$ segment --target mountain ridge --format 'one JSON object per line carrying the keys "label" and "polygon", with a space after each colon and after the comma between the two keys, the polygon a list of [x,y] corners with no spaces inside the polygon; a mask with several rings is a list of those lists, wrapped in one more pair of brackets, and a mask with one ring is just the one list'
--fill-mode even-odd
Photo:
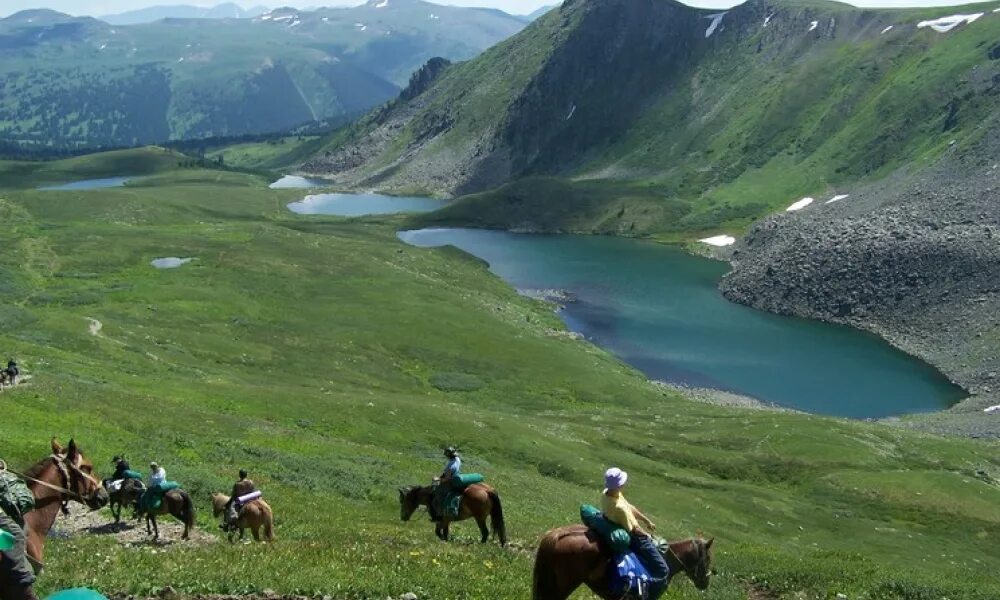
{"label": "mountain ridge", "polygon": [[[541,18],[517,36],[468,64],[453,66],[425,96],[368,119],[337,139],[303,170],[334,177],[344,184],[455,195],[485,191],[529,175],[644,182],[689,205],[700,217],[679,227],[689,229],[747,225],[751,218],[791,203],[798,197],[860,178],[885,175],[908,156],[939,150],[946,142],[930,123],[947,120],[947,102],[932,107],[934,95],[954,96],[955,82],[978,65],[992,62],[963,41],[970,36],[988,40],[998,21],[992,13],[946,34],[916,27],[925,19],[959,11],[963,8],[868,10],[831,2],[771,2],[755,0],[721,13],[668,2],[615,1],[569,2]],[[991,102],[982,89],[957,100],[957,134],[971,125]],[[891,117],[882,123],[873,99],[887,96],[902,104],[901,119],[924,124],[908,129]],[[474,88],[477,77],[486,80],[504,93],[490,99]],[[923,59],[934,60],[927,83],[912,83]],[[799,165],[809,176],[788,177],[789,163]],[[491,105],[480,110],[464,102],[474,96]],[[448,124],[428,138],[425,123]],[[628,41],[610,51],[602,32],[609,38]],[[749,187],[757,198],[735,198]],[[386,127],[395,132],[393,145],[384,135]],[[589,59],[606,59],[601,70]],[[759,180],[766,176],[776,181],[765,186]],[[958,62],[949,74],[947,61]]]}
{"label": "mountain ridge", "polygon": [[308,10],[276,9],[249,19],[168,19],[136,25],[111,25],[96,19],[51,12],[22,13],[0,20],[0,45],[6,56],[0,67],[0,83],[13,93],[0,97],[0,139],[26,147],[76,148],[138,145],[176,140],[284,131],[308,121],[320,121],[366,110],[394,97],[415,70],[432,57],[465,60],[523,28],[525,24],[512,16],[458,7],[440,6],[417,1],[385,0],[352,8]]}

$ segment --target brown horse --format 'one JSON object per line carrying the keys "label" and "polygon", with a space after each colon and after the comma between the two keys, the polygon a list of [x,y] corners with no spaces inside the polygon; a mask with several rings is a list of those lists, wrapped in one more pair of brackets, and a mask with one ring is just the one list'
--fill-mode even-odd
{"label": "brown horse", "polygon": [[108,503],[108,495],[93,468],[92,462],[86,458],[73,439],[65,450],[54,437],[51,442],[51,455],[41,460],[24,473],[24,477],[35,499],[36,508],[25,515],[28,557],[37,571],[42,569],[45,540],[60,511],[71,500],[84,504],[94,510],[100,509]]}
{"label": "brown horse", "polygon": [[[607,575],[610,555],[602,550],[597,538],[585,525],[574,525],[551,530],[542,538],[536,555],[533,577],[533,600],[565,600],[582,584],[586,585],[598,596],[607,600],[617,600],[621,595],[612,593],[608,586]],[[670,578],[683,571],[700,591],[708,588],[710,580],[713,539],[705,540],[699,538],[671,543],[663,553],[670,570]]]}
{"label": "brown horse", "polygon": [[[457,521],[475,518],[481,533],[481,543],[487,543],[490,533],[486,523],[487,517],[490,517],[494,535],[504,547],[507,543],[505,524],[500,497],[492,487],[484,484],[474,484],[465,488],[462,493]],[[430,506],[433,498],[433,487],[413,486],[399,489],[399,497],[401,508],[401,520],[408,521],[419,506]],[[447,541],[449,537],[449,527],[452,520],[445,516],[435,524],[435,532],[439,539]]]}
{"label": "brown horse", "polygon": [[189,535],[195,524],[195,512],[191,496],[185,491],[181,489],[174,489],[164,493],[159,507],[151,512],[144,506],[142,500],[138,504],[138,514],[146,517],[147,533],[153,535],[154,541],[159,540],[158,526],[156,516],[169,514],[184,523],[184,531],[182,535],[182,540],[189,540]]}
{"label": "brown horse", "polygon": [[[240,511],[238,520],[235,528],[229,531],[228,540],[232,543],[236,542],[235,529],[239,529],[239,540],[243,540],[245,536],[245,530],[249,527],[255,541],[261,541],[260,531],[263,527],[264,537],[267,542],[274,542],[273,527],[273,513],[271,508],[263,499],[258,499],[245,504]],[[220,493],[212,493],[213,515],[217,518],[223,514],[226,506],[229,502],[230,497]]]}

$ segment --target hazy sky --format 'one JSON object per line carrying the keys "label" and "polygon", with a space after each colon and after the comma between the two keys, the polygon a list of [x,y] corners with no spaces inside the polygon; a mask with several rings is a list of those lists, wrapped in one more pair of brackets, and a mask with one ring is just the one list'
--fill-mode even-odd
{"label": "hazy sky", "polygon": [[[116,13],[152,5],[173,4],[187,4],[203,6],[210,6],[225,1],[199,0],[186,1],[182,0],[2,0],[0,7],[0,14],[5,16],[28,8],[49,8],[75,15],[91,15],[95,16]],[[516,14],[526,14],[541,6],[556,3],[557,0],[435,0],[440,4],[495,7]],[[850,3],[862,6],[899,7],[908,6],[935,6],[964,4],[970,0],[857,0]],[[346,0],[331,0],[327,3],[320,0],[265,0],[260,2],[237,0],[237,4],[247,7],[255,5],[276,6],[294,6],[302,8],[320,5],[332,6],[358,4],[363,2]],[[705,7],[728,7],[740,3],[730,0],[690,0],[688,4]]]}

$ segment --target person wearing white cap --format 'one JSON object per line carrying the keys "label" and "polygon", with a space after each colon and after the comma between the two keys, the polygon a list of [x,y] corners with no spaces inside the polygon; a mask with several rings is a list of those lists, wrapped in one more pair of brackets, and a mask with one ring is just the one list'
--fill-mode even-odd
{"label": "person wearing white cap", "polygon": [[605,488],[602,495],[601,509],[607,519],[623,528],[631,534],[630,550],[634,553],[646,568],[651,578],[648,600],[656,600],[666,590],[669,574],[669,567],[649,533],[641,527],[640,522],[651,532],[655,532],[655,524],[639,510],[627,501],[621,491],[628,480],[628,473],[616,467],[612,467],[605,472]]}
{"label": "person wearing white cap", "polygon": [[150,465],[151,472],[149,480],[149,488],[157,487],[166,481],[166,474],[164,469],[155,462],[151,462]]}

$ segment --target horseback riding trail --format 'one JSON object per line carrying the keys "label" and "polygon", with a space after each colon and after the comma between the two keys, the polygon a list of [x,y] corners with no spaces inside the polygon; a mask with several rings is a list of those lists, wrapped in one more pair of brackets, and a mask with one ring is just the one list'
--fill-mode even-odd
{"label": "horseback riding trail", "polygon": [[68,538],[89,534],[104,536],[112,536],[120,544],[128,548],[151,551],[164,552],[169,549],[217,543],[219,538],[206,532],[195,529],[190,532],[192,539],[187,541],[180,541],[183,525],[172,520],[165,520],[158,525],[161,531],[161,540],[153,541],[147,533],[144,525],[128,518],[128,508],[123,514],[123,522],[117,525],[108,521],[107,514],[101,511],[92,511],[83,506],[70,505],[70,515],[59,518],[53,528],[53,535]]}

